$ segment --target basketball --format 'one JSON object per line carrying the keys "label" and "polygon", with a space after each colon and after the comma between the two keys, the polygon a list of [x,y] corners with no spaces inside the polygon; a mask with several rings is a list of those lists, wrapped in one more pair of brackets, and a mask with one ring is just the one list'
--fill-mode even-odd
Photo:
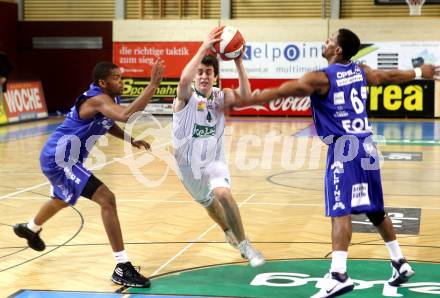
{"label": "basketball", "polygon": [[218,54],[222,60],[231,60],[235,59],[240,56],[241,51],[244,45],[244,39],[240,32],[235,28],[231,26],[225,26],[220,37],[222,40],[219,42],[215,43],[213,47],[213,51]]}

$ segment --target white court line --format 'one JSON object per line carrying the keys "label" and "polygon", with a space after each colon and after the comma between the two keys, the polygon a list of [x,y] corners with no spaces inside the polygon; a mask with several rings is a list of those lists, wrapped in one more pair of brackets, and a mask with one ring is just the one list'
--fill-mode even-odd
{"label": "white court line", "polygon": [[[198,236],[196,240],[191,242],[182,249],[179,252],[153,272],[150,276],[154,276],[158,274],[161,270],[173,261],[187,250],[194,244],[200,240],[214,228],[218,225],[217,224],[213,224],[213,225],[200,235]],[[254,194],[256,193],[252,194],[238,205],[240,207],[256,195]]]}
{"label": "white court line", "polygon": [[[41,187],[49,184],[50,183],[48,180],[47,182],[41,183],[30,187],[24,188],[18,191],[13,192],[2,196],[0,196],[0,200],[1,200],[12,197],[16,195],[30,191]],[[103,167],[113,163],[118,162],[122,159],[142,153],[145,153],[142,151],[134,153],[132,153],[127,155],[120,158],[114,158],[110,161],[105,163],[96,165],[90,168],[90,170],[92,170],[96,168]],[[45,200],[47,199],[46,197]]]}
{"label": "white court line", "polygon": [[[1,196],[0,195],[0,200],[6,199],[7,198],[14,197],[16,195],[36,189],[46,185],[50,183],[49,182],[45,182],[31,187],[25,188],[21,190],[14,192]],[[45,200],[47,199],[46,197]]]}

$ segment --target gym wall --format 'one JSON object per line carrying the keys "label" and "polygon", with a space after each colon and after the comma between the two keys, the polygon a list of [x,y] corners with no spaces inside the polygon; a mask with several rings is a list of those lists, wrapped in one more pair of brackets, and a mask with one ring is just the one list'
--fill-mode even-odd
{"label": "gym wall", "polygon": [[429,41],[440,40],[440,30],[421,30],[421,28],[440,28],[440,19],[408,18],[398,20],[386,18],[376,19],[293,19],[225,20],[113,20],[113,41],[201,41],[213,27],[220,25],[231,25],[239,29],[247,40],[254,41],[324,41],[333,32],[340,28],[349,28],[358,34],[362,41]]}

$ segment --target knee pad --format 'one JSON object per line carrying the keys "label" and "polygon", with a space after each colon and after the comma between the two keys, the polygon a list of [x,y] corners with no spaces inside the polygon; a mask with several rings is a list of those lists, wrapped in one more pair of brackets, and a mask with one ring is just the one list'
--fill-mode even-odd
{"label": "knee pad", "polygon": [[386,214],[384,211],[378,211],[376,212],[366,213],[366,215],[370,221],[371,221],[374,226],[378,226],[382,223],[385,218]]}

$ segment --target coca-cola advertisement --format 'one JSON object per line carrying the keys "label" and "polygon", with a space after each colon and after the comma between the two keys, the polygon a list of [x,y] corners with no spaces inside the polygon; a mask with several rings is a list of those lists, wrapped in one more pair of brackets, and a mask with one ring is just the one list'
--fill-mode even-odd
{"label": "coca-cola advertisement", "polygon": [[[287,97],[277,99],[262,105],[253,105],[245,107],[234,108],[230,113],[232,115],[261,116],[311,116],[310,97]],[[259,92],[264,89],[278,86],[289,79],[250,79],[252,92]],[[238,88],[238,79],[222,79],[221,84],[222,88]]]}

